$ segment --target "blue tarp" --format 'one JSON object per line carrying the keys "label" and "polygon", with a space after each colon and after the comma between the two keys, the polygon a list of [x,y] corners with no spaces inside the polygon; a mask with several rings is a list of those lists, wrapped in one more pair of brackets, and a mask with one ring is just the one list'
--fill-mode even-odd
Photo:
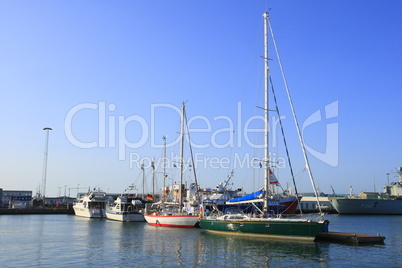
{"label": "blue tarp", "polygon": [[228,202],[235,202],[246,201],[256,199],[260,199],[262,194],[264,193],[264,190],[259,190],[259,191],[252,193],[242,197],[236,198],[233,199]]}

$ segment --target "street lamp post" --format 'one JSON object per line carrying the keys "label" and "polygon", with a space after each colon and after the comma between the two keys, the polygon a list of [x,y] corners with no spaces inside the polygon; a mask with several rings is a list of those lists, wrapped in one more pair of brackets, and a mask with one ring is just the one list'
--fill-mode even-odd
{"label": "street lamp post", "polygon": [[42,129],[46,131],[46,134],[45,146],[44,155],[43,169],[42,184],[42,194],[43,202],[45,201],[46,191],[46,186],[47,168],[48,150],[49,132],[49,130],[52,130],[52,128],[46,127]]}

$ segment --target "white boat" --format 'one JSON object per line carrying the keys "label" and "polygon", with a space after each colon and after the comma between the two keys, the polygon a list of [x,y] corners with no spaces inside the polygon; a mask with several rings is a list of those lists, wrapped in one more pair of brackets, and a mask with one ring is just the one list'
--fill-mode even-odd
{"label": "white boat", "polygon": [[118,196],[113,205],[106,208],[106,215],[107,219],[126,222],[140,222],[145,221],[143,214],[141,213],[143,208],[143,202],[138,198],[134,196],[130,195],[122,195]]}
{"label": "white boat", "polygon": [[[190,228],[195,227],[199,219],[198,216],[184,209],[183,180],[183,164],[184,136],[185,129],[184,128],[186,118],[185,111],[185,103],[182,104],[181,127],[181,137],[180,160],[180,182],[177,188],[178,191],[175,202],[167,202],[163,198],[159,203],[154,203],[151,209],[147,209],[144,215],[145,219],[149,224],[154,226],[171,227],[177,227]],[[162,175],[165,179],[166,174]],[[166,149],[166,141],[165,143],[165,151]]]}
{"label": "white boat", "polygon": [[160,203],[158,208],[153,212],[144,215],[145,219],[149,224],[153,226],[170,227],[193,228],[197,223],[199,219],[198,215],[193,215],[186,212],[180,211],[178,203]]}
{"label": "white boat", "polygon": [[84,195],[78,198],[73,205],[74,212],[76,216],[91,218],[102,218],[106,217],[105,210],[108,203],[108,199],[107,198],[106,193],[98,189],[98,190],[91,191]]}

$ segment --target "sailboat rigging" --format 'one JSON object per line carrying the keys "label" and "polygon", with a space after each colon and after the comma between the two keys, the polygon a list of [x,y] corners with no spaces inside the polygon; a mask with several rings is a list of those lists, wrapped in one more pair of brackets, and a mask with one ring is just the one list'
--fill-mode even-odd
{"label": "sailboat rigging", "polygon": [[[165,197],[159,202],[154,204],[155,208],[151,211],[146,211],[144,216],[146,221],[151,225],[155,226],[170,227],[178,227],[191,228],[195,226],[198,221],[198,215],[183,210],[183,186],[184,164],[184,159],[183,155],[184,151],[184,138],[186,117],[185,108],[185,104],[184,101],[182,105],[181,124],[181,132],[180,155],[179,159],[180,171],[180,181],[178,187],[178,196],[175,202],[166,202]],[[166,155],[166,140],[164,136],[165,143],[164,155]],[[165,189],[162,189],[162,195],[164,195]],[[164,180],[166,175],[164,169]]]}

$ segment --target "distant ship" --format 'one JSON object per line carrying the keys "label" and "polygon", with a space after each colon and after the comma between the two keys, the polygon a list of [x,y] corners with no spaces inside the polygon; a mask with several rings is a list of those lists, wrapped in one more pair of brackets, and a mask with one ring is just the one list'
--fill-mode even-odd
{"label": "distant ship", "polygon": [[399,181],[384,186],[384,193],[362,192],[357,196],[353,196],[351,191],[350,195],[346,197],[329,197],[329,200],[334,208],[338,211],[339,214],[361,214],[384,215],[402,215],[402,166],[397,169],[399,176]]}

